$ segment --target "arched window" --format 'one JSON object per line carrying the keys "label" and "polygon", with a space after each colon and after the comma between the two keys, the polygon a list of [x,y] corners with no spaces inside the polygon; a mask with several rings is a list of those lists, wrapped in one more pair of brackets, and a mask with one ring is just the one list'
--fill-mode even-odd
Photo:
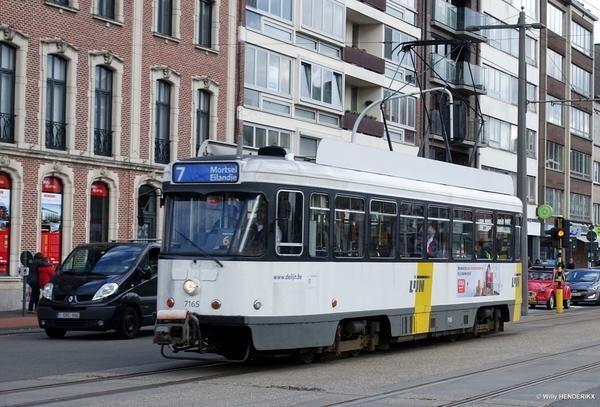
{"label": "arched window", "polygon": [[210,105],[210,94],[203,90],[198,90],[197,95],[197,103],[196,118],[197,122],[196,137],[196,154],[203,141],[209,139],[209,127]]}
{"label": "arched window", "polygon": [[170,160],[170,150],[169,146],[170,136],[170,112],[171,106],[170,101],[171,87],[169,83],[159,80],[157,82],[156,105],[156,127],[155,150],[155,162],[160,163],[168,163]]}
{"label": "arched window", "polygon": [[48,54],[47,77],[46,112],[46,123],[45,142],[46,148],[52,149],[63,150],[66,148],[66,93],[67,61],[56,55]]}
{"label": "arched window", "polygon": [[113,96],[112,91],[112,71],[104,66],[96,66],[95,85],[94,140],[94,155],[112,156],[112,100]]}
{"label": "arched window", "polygon": [[156,239],[156,226],[157,204],[157,197],[155,188],[148,185],[144,185],[140,187],[138,197],[138,210],[142,213],[138,213],[139,219],[144,221],[138,223],[138,239]]}
{"label": "arched window", "polygon": [[63,208],[62,193],[62,183],[59,178],[51,177],[47,177],[43,179],[42,186],[41,213],[41,252],[49,258],[50,263],[59,264],[61,260],[61,243]]}
{"label": "arched window", "polygon": [[0,173],[0,275],[8,275],[8,267],[10,240],[10,219],[11,197],[11,180],[8,174]]}
{"label": "arched window", "polygon": [[4,43],[0,43],[0,142],[14,143],[14,109],[15,99],[14,95],[15,83],[15,49]]}
{"label": "arched window", "polygon": [[109,199],[108,187],[105,183],[99,182],[94,182],[91,187],[90,194],[90,229],[89,242],[108,242],[108,237]]}

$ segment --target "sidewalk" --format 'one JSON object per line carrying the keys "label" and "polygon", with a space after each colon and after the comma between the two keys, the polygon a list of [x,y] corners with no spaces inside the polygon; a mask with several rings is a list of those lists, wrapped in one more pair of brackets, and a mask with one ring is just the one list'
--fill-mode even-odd
{"label": "sidewalk", "polygon": [[38,326],[37,316],[34,314],[30,314],[25,311],[25,316],[22,316],[22,310],[14,310],[12,311],[0,311],[0,330],[26,328],[37,328]]}

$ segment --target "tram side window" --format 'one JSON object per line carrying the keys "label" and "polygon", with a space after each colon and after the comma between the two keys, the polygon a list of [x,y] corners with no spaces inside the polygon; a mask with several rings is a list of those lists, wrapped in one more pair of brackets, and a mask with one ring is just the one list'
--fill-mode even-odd
{"label": "tram side window", "polygon": [[279,255],[299,255],[302,253],[303,243],[303,195],[300,191],[279,191],[277,201],[276,243],[276,250]]}
{"label": "tram side window", "polygon": [[330,214],[329,203],[329,196],[324,194],[312,194],[310,202],[309,227],[309,241],[308,248],[310,257],[327,257],[329,246],[329,218]]}
{"label": "tram side window", "polygon": [[452,228],[453,232],[452,245],[452,254],[454,259],[464,260],[473,258],[473,214],[471,210],[455,209],[453,213],[453,224]]}
{"label": "tram side window", "polygon": [[450,241],[449,237],[450,227],[449,208],[430,205],[428,208],[428,220],[426,244],[428,258],[442,258],[447,259],[449,256],[449,245]]}
{"label": "tram side window", "polygon": [[422,204],[403,202],[400,206],[399,233],[399,253],[402,258],[422,258],[424,253],[423,246],[424,214],[424,208]]}
{"label": "tram side window", "polygon": [[376,258],[391,258],[395,257],[396,251],[395,237],[397,217],[397,204],[393,202],[373,200],[370,204],[369,242],[368,245],[369,257]]}
{"label": "tram side window", "polygon": [[499,213],[497,216],[496,237],[496,252],[498,260],[512,260],[513,256],[512,238],[513,232],[513,219],[512,215]]}
{"label": "tram side window", "polygon": [[337,196],[335,200],[335,220],[334,229],[335,247],[334,251],[336,257],[363,257],[364,253],[365,216],[364,205],[364,199],[355,197],[343,196]]}
{"label": "tram side window", "polygon": [[488,260],[493,259],[493,244],[494,236],[493,229],[494,225],[492,212],[480,211],[476,211],[476,258],[480,260]]}

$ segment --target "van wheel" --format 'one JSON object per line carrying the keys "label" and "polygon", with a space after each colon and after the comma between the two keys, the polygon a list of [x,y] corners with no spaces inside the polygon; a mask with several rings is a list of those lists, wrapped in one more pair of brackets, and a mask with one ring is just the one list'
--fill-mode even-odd
{"label": "van wheel", "polygon": [[46,335],[50,338],[57,339],[63,338],[68,330],[62,329],[54,329],[46,328],[45,331]]}
{"label": "van wheel", "polygon": [[140,328],[140,320],[138,315],[134,308],[130,307],[126,307],[121,317],[117,330],[117,336],[122,339],[133,339],[137,334]]}

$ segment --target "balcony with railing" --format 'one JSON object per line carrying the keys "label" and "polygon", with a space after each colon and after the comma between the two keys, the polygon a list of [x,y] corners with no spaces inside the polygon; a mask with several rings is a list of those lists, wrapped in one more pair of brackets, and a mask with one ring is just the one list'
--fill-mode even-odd
{"label": "balcony with railing", "polygon": [[46,121],[45,138],[45,147],[49,149],[62,150],[66,150],[66,128],[67,124],[60,122]]}
{"label": "balcony with railing", "polygon": [[458,7],[441,0],[434,0],[432,18],[432,25],[439,27],[451,33],[457,37],[467,39],[482,38],[481,32],[474,33],[465,31],[465,27],[472,25],[487,25],[489,20],[486,15],[467,7]]}
{"label": "balcony with railing", "polygon": [[14,143],[14,115],[5,113],[0,113],[0,142],[9,143]]}
{"label": "balcony with railing", "polygon": [[442,84],[449,83],[455,90],[470,94],[486,94],[486,70],[484,67],[472,64],[465,61],[455,61],[432,52],[431,56],[432,72],[432,80],[439,82]]}
{"label": "balcony with railing", "polygon": [[384,59],[371,54],[364,50],[359,49],[355,47],[347,46],[343,50],[342,59],[346,62],[356,65],[375,72],[381,74],[385,73],[385,61]]}
{"label": "balcony with railing", "polygon": [[170,161],[170,140],[160,139],[156,138],[155,141],[155,162],[158,163],[168,164]]}
{"label": "balcony with railing", "polygon": [[112,154],[112,130],[96,129],[94,131],[94,154],[97,155],[110,157]]}
{"label": "balcony with railing", "polygon": [[[364,116],[361,120],[357,129],[357,132],[369,135],[376,137],[384,137],[384,128],[383,123],[373,118],[366,116]],[[359,115],[355,112],[347,111],[342,117],[341,128],[348,130],[352,130]]]}

